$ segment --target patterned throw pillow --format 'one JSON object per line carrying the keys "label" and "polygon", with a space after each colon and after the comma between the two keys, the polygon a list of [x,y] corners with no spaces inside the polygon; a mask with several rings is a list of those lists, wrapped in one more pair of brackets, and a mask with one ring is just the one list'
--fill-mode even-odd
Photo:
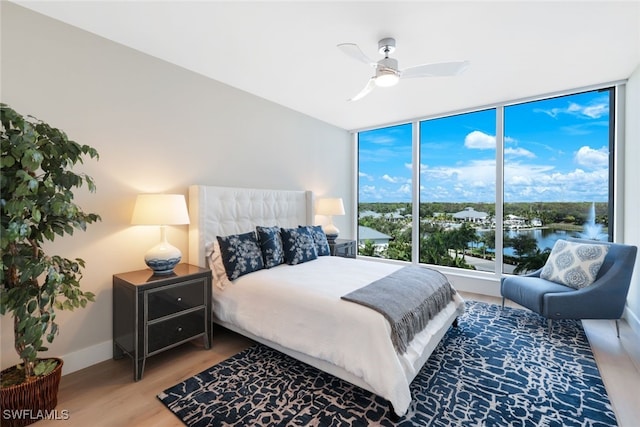
{"label": "patterned throw pillow", "polygon": [[317,251],[315,243],[311,234],[306,228],[292,228],[286,229],[281,229],[281,233],[284,251],[285,262],[290,265],[294,265],[317,259]]}
{"label": "patterned throw pillow", "polygon": [[227,275],[230,280],[234,280],[241,276],[264,268],[264,264],[260,247],[257,241],[255,231],[246,233],[226,236],[225,237],[217,236],[220,247],[223,262]]}
{"label": "patterned throw pillow", "polygon": [[258,236],[258,240],[262,253],[265,268],[268,269],[284,263],[284,252],[283,245],[280,233],[280,228],[276,226],[268,227],[257,226],[256,229]]}
{"label": "patterned throw pillow", "polygon": [[317,256],[325,256],[330,255],[330,249],[326,235],[324,231],[320,225],[314,226],[299,226],[299,228],[305,228],[309,231],[313,238],[314,242],[316,246]]}
{"label": "patterned throw pillow", "polygon": [[565,285],[575,289],[580,289],[590,285],[594,282],[609,248],[607,245],[599,244],[590,244],[561,240],[557,240],[547,261],[544,266],[540,276],[541,278]]}

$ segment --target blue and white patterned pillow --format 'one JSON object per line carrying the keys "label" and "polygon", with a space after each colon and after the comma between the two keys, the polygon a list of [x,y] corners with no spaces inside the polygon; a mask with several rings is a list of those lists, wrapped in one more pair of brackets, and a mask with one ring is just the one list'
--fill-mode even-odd
{"label": "blue and white patterned pillow", "polygon": [[317,251],[315,243],[311,234],[306,228],[281,228],[281,234],[284,250],[285,261],[287,264],[294,265],[317,259]]}
{"label": "blue and white patterned pillow", "polygon": [[258,237],[258,241],[261,249],[265,268],[268,269],[284,263],[284,250],[280,232],[280,227],[276,226],[270,227],[257,226],[256,229]]}
{"label": "blue and white patterned pillow", "polygon": [[217,236],[220,248],[222,259],[227,275],[230,280],[234,280],[241,276],[264,268],[264,264],[261,250],[256,238],[256,233],[252,231],[247,233],[225,236]]}
{"label": "blue and white patterned pillow", "polygon": [[540,277],[547,280],[562,284],[575,289],[580,289],[592,284],[595,280],[609,249],[607,245],[599,244],[595,243],[591,244],[561,240],[557,240],[541,273]]}
{"label": "blue and white patterned pillow", "polygon": [[299,228],[305,228],[309,231],[313,238],[315,243],[318,256],[326,256],[330,255],[330,249],[326,235],[324,231],[320,225],[314,226],[299,226]]}

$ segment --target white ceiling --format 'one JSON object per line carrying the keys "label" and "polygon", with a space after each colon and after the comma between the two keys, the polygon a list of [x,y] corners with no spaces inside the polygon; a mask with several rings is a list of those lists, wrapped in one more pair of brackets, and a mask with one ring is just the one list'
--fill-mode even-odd
{"label": "white ceiling", "polygon": [[[626,79],[640,63],[640,1],[609,2],[575,1],[500,1],[324,2],[299,1],[295,2],[146,1],[33,1],[15,0],[19,4],[62,21],[345,129],[352,130],[571,89]],[[357,43],[370,57],[378,60],[377,41],[384,37],[396,37],[398,47],[392,56],[398,59],[401,69],[424,63],[459,60],[471,60],[471,67],[461,76],[403,80],[394,88],[378,89],[357,103],[346,101],[364,87],[373,69],[343,54],[335,45],[347,42]]]}

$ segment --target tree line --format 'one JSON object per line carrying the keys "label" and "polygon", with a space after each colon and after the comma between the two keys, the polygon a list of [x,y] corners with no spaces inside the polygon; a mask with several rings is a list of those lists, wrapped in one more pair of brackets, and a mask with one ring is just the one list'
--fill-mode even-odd
{"label": "tree line", "polygon": [[[495,215],[494,205],[486,203],[420,203],[420,223],[419,262],[429,264],[470,269],[476,268],[467,262],[465,255],[469,254],[487,259],[493,259],[495,246],[495,229],[484,230],[481,234],[472,224],[463,221],[458,228],[445,227],[442,220],[453,220],[452,214],[471,207],[480,212],[485,212],[491,216]],[[379,256],[392,259],[410,261],[412,256],[412,240],[411,203],[360,203],[359,208],[360,213],[368,211],[376,212],[381,215],[364,216],[359,218],[359,225],[374,229],[391,237],[388,245],[382,254],[372,242],[366,242],[359,249],[359,254],[367,256]],[[505,215],[511,214],[530,220],[535,218],[539,219],[545,224],[580,226],[588,220],[591,203],[547,202],[513,203],[505,204]],[[513,248],[514,256],[504,256],[504,262],[515,265],[515,274],[524,273],[542,267],[548,258],[551,248],[538,248],[536,238],[522,233],[510,238],[505,232],[503,236],[504,246]],[[608,215],[606,203],[595,203],[596,222],[606,227]],[[470,248],[468,243],[475,243]]]}

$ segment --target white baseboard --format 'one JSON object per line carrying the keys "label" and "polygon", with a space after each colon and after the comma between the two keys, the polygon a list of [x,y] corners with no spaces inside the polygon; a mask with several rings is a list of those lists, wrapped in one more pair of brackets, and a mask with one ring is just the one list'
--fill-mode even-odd
{"label": "white baseboard", "polygon": [[640,342],[640,321],[633,311],[631,311],[627,305],[624,310],[623,317],[627,322],[634,333],[637,337]]}
{"label": "white baseboard", "polygon": [[86,348],[69,353],[60,357],[64,362],[62,376],[88,367],[112,358],[113,350],[113,342],[110,340]]}
{"label": "white baseboard", "polygon": [[481,278],[469,275],[459,274],[453,274],[448,271],[444,273],[448,278],[456,290],[466,292],[497,297],[501,297],[500,290],[500,281],[492,277],[485,278]]}

